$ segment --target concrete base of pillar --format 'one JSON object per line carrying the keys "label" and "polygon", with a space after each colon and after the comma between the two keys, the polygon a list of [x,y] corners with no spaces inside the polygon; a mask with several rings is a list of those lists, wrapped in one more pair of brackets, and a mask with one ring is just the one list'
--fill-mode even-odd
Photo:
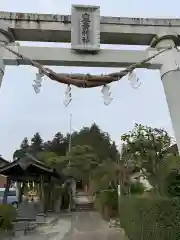
{"label": "concrete base of pillar", "polygon": [[39,213],[36,217],[36,222],[39,223],[44,223],[46,219],[46,215],[42,213]]}
{"label": "concrete base of pillar", "polygon": [[13,227],[14,233],[14,234],[16,237],[23,236],[25,235],[28,228],[28,222],[26,221],[24,222],[15,222],[14,225],[14,229]]}
{"label": "concrete base of pillar", "polygon": [[61,199],[60,199],[56,201],[54,207],[54,209],[55,213],[59,213],[61,209],[61,201],[62,203]]}
{"label": "concrete base of pillar", "polygon": [[26,231],[24,230],[18,230],[14,232],[14,236],[17,237],[25,236],[26,235]]}

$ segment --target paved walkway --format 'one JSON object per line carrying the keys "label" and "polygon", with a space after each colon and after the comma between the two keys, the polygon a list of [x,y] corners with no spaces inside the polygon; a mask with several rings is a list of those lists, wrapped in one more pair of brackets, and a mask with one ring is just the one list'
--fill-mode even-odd
{"label": "paved walkway", "polygon": [[[90,212],[86,211],[84,212],[80,212],[64,213],[60,214],[60,218],[57,222],[50,224],[43,225],[38,228],[36,232],[28,233],[29,235],[16,238],[11,238],[7,240],[16,240],[14,239],[23,240],[79,240],[127,240],[122,229],[109,228],[109,224],[102,219],[99,213],[95,212]],[[87,197],[81,197],[76,201],[83,203],[88,202]]]}
{"label": "paved walkway", "polygon": [[96,212],[75,212],[71,214],[65,214],[53,225],[49,225],[43,226],[38,229],[36,233],[30,233],[26,236],[24,236],[17,238],[13,238],[13,240],[17,239],[22,240],[78,240],[126,240],[123,231],[119,229],[109,228],[108,223],[102,220],[100,215]]}
{"label": "paved walkway", "polygon": [[126,240],[124,233],[121,229],[109,228],[109,224],[107,222],[103,221],[99,213],[95,212],[78,212],[80,213],[75,213],[72,217],[71,227],[69,232],[64,236],[63,240]]}
{"label": "paved walkway", "polygon": [[16,238],[14,237],[6,240],[9,240],[48,240],[61,240],[70,229],[71,225],[71,216],[69,215],[65,215],[67,216],[62,216],[56,223],[52,224],[47,224],[40,227],[35,231],[29,232],[26,236],[16,237]]}

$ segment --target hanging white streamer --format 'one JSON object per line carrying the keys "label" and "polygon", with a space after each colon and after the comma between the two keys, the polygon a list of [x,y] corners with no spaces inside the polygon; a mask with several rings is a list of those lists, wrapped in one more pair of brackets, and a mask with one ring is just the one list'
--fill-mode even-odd
{"label": "hanging white streamer", "polygon": [[36,73],[36,79],[33,81],[36,83],[32,85],[36,94],[40,93],[40,89],[42,86],[42,82],[44,74],[45,73],[41,73],[43,72],[39,69],[38,73]]}
{"label": "hanging white streamer", "polygon": [[32,85],[36,94],[40,93],[40,87],[35,84]]}
{"label": "hanging white streamer", "polygon": [[141,81],[140,83],[139,79],[136,74],[135,70],[133,71],[132,72],[128,74],[128,80],[129,80],[132,87],[132,88],[136,89],[141,85]]}
{"label": "hanging white streamer", "polygon": [[103,95],[104,103],[106,105],[108,105],[112,102],[113,98],[111,96],[110,87],[108,85],[104,85],[101,91]]}
{"label": "hanging white streamer", "polygon": [[66,107],[69,105],[72,100],[71,91],[71,87],[72,86],[68,85],[65,91],[65,100],[63,102]]}

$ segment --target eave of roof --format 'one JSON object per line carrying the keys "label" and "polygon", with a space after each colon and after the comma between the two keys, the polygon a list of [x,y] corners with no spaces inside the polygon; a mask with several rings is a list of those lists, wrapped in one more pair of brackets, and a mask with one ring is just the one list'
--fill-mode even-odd
{"label": "eave of roof", "polygon": [[2,157],[0,155],[0,162],[3,162],[3,164],[9,164],[10,162],[6,160]]}
{"label": "eave of roof", "polygon": [[[9,163],[1,167],[0,168],[0,174],[5,175],[4,173],[8,170],[17,167],[15,166],[20,166],[23,170],[23,163],[25,163],[28,165],[26,167],[25,165],[25,170],[31,165],[57,178],[59,177],[59,178],[61,177],[59,173],[54,169],[47,166],[41,162],[31,155],[29,154],[26,155],[26,156],[13,162],[7,162]],[[30,162],[27,164],[28,160]]]}

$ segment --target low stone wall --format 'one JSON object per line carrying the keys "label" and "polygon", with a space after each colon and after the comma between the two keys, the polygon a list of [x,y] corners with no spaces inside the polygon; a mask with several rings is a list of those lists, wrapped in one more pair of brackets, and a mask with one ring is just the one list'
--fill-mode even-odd
{"label": "low stone wall", "polygon": [[5,232],[0,232],[0,240],[5,240],[13,236],[13,232],[11,231],[7,231]]}

